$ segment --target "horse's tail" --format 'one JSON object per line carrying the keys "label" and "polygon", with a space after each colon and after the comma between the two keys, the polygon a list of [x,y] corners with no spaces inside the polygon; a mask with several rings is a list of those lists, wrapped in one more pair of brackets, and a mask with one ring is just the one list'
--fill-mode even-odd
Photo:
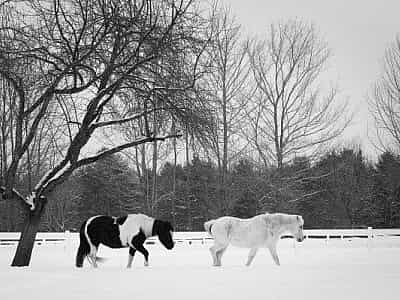
{"label": "horse's tail", "polygon": [[212,233],[211,231],[212,227],[216,220],[210,220],[204,223],[204,227],[205,231],[209,233],[212,237]]}
{"label": "horse's tail", "polygon": [[76,261],[75,263],[76,267],[82,267],[83,265],[84,260],[86,257],[90,252],[90,246],[85,234],[85,229],[87,221],[85,221],[82,225],[80,229],[79,235],[80,239],[80,243],[78,249],[76,257]]}

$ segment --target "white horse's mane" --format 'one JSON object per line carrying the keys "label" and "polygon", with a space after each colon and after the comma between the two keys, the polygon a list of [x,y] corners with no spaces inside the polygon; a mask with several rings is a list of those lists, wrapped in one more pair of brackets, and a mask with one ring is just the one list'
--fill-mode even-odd
{"label": "white horse's mane", "polygon": [[288,230],[291,228],[289,227],[296,225],[301,226],[305,223],[302,217],[298,215],[292,215],[281,213],[265,213],[264,215],[267,225],[273,233],[280,235],[284,233]]}

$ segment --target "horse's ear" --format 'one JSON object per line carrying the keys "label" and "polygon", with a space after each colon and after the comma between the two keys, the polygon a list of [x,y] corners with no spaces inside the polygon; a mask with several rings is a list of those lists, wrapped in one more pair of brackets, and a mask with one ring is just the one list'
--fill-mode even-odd
{"label": "horse's ear", "polygon": [[297,215],[296,217],[297,221],[298,222],[302,224],[304,223],[302,216]]}
{"label": "horse's ear", "polygon": [[171,231],[173,231],[173,227],[171,222],[167,221],[168,226]]}

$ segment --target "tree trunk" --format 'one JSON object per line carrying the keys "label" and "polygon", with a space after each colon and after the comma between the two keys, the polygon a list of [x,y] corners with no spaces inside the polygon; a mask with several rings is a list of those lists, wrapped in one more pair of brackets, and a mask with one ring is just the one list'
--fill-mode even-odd
{"label": "tree trunk", "polygon": [[153,149],[152,168],[152,185],[151,204],[151,214],[154,214],[155,212],[154,210],[156,206],[157,200],[157,167],[158,153],[157,142],[156,140],[153,144]]}
{"label": "tree trunk", "polygon": [[148,187],[149,186],[148,179],[148,173],[146,161],[146,146],[147,145],[143,144],[141,146],[141,164],[142,176],[143,180],[142,184],[144,195],[145,206],[146,212],[147,214],[151,214],[150,210],[151,208],[149,200],[149,196]]}
{"label": "tree trunk", "polygon": [[6,231],[17,231],[16,226],[17,228],[15,220],[17,219],[16,206],[15,208],[16,204],[12,201],[7,201],[6,199],[6,209],[7,213],[6,218]]}
{"label": "tree trunk", "polygon": [[221,183],[222,193],[221,197],[222,203],[222,214],[225,214],[226,206],[227,208],[226,197],[226,182],[228,158],[228,140],[227,107],[227,100],[225,83],[225,79],[224,77],[223,99],[223,152],[222,173],[222,178]]}
{"label": "tree trunk", "polygon": [[[158,145],[157,140],[153,140],[153,147],[152,168],[152,188],[151,209],[151,213],[153,216],[154,212],[154,209],[156,205],[157,201],[157,173],[158,153]],[[153,117],[153,133],[155,137],[157,134],[157,130],[158,122],[156,112],[155,110]],[[155,109],[157,109],[157,105],[155,105]]]}
{"label": "tree trunk", "polygon": [[187,219],[186,230],[190,231],[192,230],[191,225],[191,218],[192,220],[191,213],[191,200],[189,196],[190,192],[190,188],[191,186],[190,181],[189,154],[189,134],[188,129],[186,126],[185,139],[185,155],[187,170],[187,175],[186,173],[187,179],[187,183],[185,187],[185,196],[187,203],[186,207],[187,215]]}
{"label": "tree trunk", "polygon": [[[176,190],[176,177],[177,157],[177,153],[176,138],[174,138],[173,141],[174,162],[173,171],[173,188],[172,186],[173,193],[171,201],[171,206],[172,222],[174,227],[176,227],[176,214],[175,210]],[[173,119],[173,134],[176,134],[175,122]]]}
{"label": "tree trunk", "polygon": [[36,206],[35,211],[30,211],[26,221],[25,220],[24,228],[21,234],[20,240],[13,260],[11,266],[22,267],[29,266],[30,262],[35,239],[39,226],[41,218],[44,213],[46,204],[47,201],[43,198],[37,198],[35,202]]}

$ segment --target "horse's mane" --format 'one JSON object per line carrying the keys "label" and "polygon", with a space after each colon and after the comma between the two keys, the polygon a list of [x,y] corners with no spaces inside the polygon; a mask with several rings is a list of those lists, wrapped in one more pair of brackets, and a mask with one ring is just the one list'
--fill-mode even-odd
{"label": "horse's mane", "polygon": [[293,215],[281,213],[267,213],[265,214],[265,218],[268,228],[269,226],[270,231],[274,233],[277,233],[283,230],[283,231],[290,225],[297,223],[302,225],[304,222],[302,217],[297,215]]}

